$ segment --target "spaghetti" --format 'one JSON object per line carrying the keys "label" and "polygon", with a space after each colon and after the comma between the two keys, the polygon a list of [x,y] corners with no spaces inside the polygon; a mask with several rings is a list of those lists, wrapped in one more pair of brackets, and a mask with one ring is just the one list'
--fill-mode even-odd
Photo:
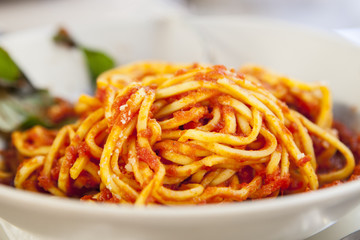
{"label": "spaghetti", "polygon": [[[56,131],[37,127],[24,132],[14,132],[12,138],[21,160],[14,181],[15,188],[49,193],[59,196],[80,197],[85,200],[102,201],[140,205],[153,204],[196,204],[239,201],[270,197],[318,189],[322,185],[349,178],[355,166],[355,160],[351,151],[340,141],[332,127],[332,115],[331,96],[327,87],[321,84],[308,84],[276,75],[256,66],[246,66],[238,72],[223,66],[181,65],[153,62],[141,62],[114,69],[103,74],[98,78],[96,96],[81,96],[75,107],[79,120]],[[341,160],[341,166],[325,171],[320,171],[335,156]]]}

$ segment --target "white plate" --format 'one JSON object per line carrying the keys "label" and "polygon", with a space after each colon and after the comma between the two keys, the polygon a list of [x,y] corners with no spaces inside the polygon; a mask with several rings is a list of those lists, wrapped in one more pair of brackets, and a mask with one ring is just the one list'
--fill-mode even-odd
{"label": "white plate", "polygon": [[[357,206],[360,200],[360,181],[356,181],[338,187],[274,199],[228,205],[158,208],[135,209],[131,207],[119,206],[98,205],[25,192],[0,185],[0,216],[16,226],[47,238],[68,239],[114,239],[118,237],[124,239],[229,239],[235,238],[250,239],[304,239],[328,226]],[[100,22],[92,26],[68,26],[71,33],[84,45],[106,50],[114,56],[119,63],[147,59],[156,59],[174,61],[221,63],[230,66],[236,67],[248,62],[260,64],[273,70],[304,81],[326,81],[334,93],[334,100],[360,107],[360,96],[358,92],[360,85],[360,49],[336,35],[271,20],[235,17],[199,18],[160,18],[153,19],[126,19],[116,22]],[[82,57],[76,52],[56,47],[50,39],[56,27],[50,27],[10,35],[0,39],[0,43],[5,46],[31,79],[39,86],[48,87],[56,94],[73,99],[77,98],[82,91],[90,91],[85,83],[88,81]]]}

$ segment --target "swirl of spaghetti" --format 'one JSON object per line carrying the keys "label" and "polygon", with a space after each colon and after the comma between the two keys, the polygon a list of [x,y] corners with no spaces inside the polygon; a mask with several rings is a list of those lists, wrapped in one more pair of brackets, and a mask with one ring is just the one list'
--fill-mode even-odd
{"label": "swirl of spaghetti", "polygon": [[[337,137],[332,128],[331,93],[324,84],[304,83],[276,75],[256,66],[245,66],[238,72],[220,65],[212,66],[196,64],[174,64],[158,62],[138,62],[105,72],[98,78],[96,96],[81,96],[75,107],[79,120],[56,131],[37,127],[24,132],[14,132],[12,136],[14,145],[23,159],[16,172],[15,187],[36,191],[46,192],[59,196],[79,197],[85,200],[133,204],[139,206],[154,204],[197,204],[240,201],[277,196],[317,189],[327,183],[348,178],[353,172],[355,161],[353,154]],[[321,171],[322,166],[332,158],[340,155],[344,160],[340,168]]]}

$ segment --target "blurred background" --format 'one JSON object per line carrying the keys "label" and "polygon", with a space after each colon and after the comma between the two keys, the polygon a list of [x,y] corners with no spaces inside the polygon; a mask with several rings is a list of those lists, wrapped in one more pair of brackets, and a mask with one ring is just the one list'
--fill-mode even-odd
{"label": "blurred background", "polygon": [[200,14],[243,14],[267,17],[281,19],[313,26],[327,28],[345,28],[360,27],[360,1],[356,0],[227,0],[223,1],[213,0],[189,0],[187,1],[190,11]]}
{"label": "blurred background", "polygon": [[97,19],[115,19],[125,16],[171,14],[219,15],[230,14],[259,16],[280,19],[326,29],[360,28],[360,0],[151,0],[153,1],[145,0],[0,0],[0,32],[5,32],[14,31],[31,27],[42,26],[48,24],[73,22],[86,23],[96,22]]}

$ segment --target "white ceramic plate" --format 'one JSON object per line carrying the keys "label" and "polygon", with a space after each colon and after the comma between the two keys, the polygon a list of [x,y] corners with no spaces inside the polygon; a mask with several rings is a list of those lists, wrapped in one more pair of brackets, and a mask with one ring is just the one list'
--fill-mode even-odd
{"label": "white ceramic plate", "polygon": [[[325,228],[357,206],[360,201],[360,180],[340,186],[308,193],[251,202],[207,206],[134,208],[130,207],[87,203],[21,191],[5,186],[0,186],[0,216],[9,222],[25,230],[52,239],[200,239],[303,239]],[[360,96],[358,92],[360,85],[360,48],[335,35],[275,21],[260,19],[233,17],[199,18],[188,17],[182,18],[136,19],[126,19],[116,22],[100,22],[96,25],[88,26],[67,26],[71,33],[84,45],[106,50],[114,56],[119,63],[126,63],[137,60],[152,59],[193,62],[197,61],[223,64],[234,67],[247,63],[256,63],[292,77],[306,81],[323,81],[328,83],[334,94],[334,99],[353,106],[360,106]],[[38,86],[49,87],[55,94],[75,100],[81,92],[88,92],[87,75],[81,55],[75,51],[58,48],[50,40],[57,27],[49,27],[43,29],[31,30],[6,36],[0,39],[0,44],[4,45],[27,74]]]}

